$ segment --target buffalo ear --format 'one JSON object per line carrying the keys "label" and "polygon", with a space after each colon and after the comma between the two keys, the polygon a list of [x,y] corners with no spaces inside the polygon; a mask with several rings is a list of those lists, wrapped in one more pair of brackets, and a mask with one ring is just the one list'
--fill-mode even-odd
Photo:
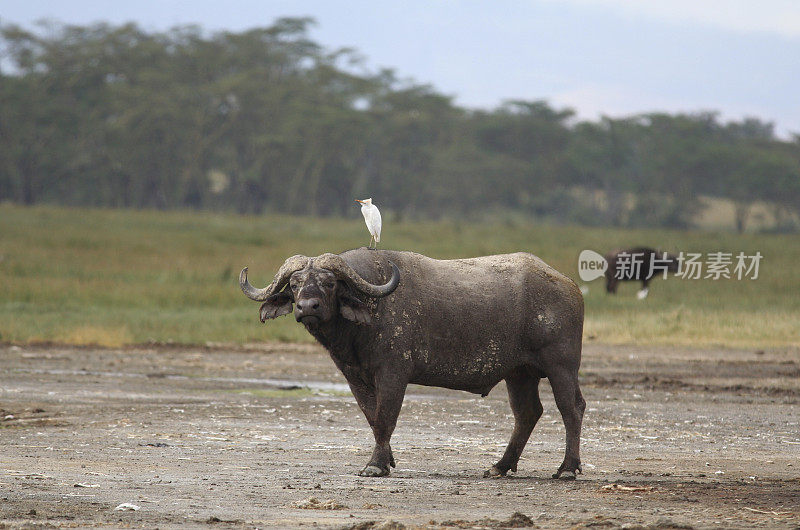
{"label": "buffalo ear", "polygon": [[282,292],[269,296],[260,308],[260,319],[262,323],[269,319],[273,319],[288,314],[292,312],[294,299],[287,286]]}
{"label": "buffalo ear", "polygon": [[347,319],[359,324],[370,324],[372,320],[369,307],[363,302],[349,293],[344,293],[339,296],[339,310],[342,316]]}

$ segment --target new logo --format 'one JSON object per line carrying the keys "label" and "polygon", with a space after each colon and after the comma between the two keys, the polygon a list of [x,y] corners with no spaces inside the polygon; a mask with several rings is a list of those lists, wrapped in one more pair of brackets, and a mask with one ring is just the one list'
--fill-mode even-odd
{"label": "new logo", "polygon": [[603,277],[605,272],[608,268],[608,263],[602,255],[592,250],[587,249],[580,252],[578,263],[578,270],[580,279],[586,282],[592,281],[598,278]]}

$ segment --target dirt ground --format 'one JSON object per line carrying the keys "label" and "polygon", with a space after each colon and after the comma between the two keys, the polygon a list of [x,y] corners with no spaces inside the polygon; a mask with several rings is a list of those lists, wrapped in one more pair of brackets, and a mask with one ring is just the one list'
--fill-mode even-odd
{"label": "dirt ground", "polygon": [[[183,348],[160,346],[116,350],[61,347],[0,346],[0,527],[165,527],[213,525],[217,527],[434,528],[492,528],[508,526],[638,528],[800,528],[800,350],[683,349],[585,345],[581,382],[587,405],[582,440],[583,475],[573,482],[550,479],[563,457],[564,431],[547,382],[541,383],[545,413],[533,433],[516,474],[502,479],[484,479],[481,473],[500,457],[514,424],[502,384],[484,398],[461,392],[411,386],[392,441],[397,467],[387,478],[356,477],[371,453],[372,437],[366,422],[327,355],[317,347],[279,344]],[[126,503],[139,509],[114,509]]]}

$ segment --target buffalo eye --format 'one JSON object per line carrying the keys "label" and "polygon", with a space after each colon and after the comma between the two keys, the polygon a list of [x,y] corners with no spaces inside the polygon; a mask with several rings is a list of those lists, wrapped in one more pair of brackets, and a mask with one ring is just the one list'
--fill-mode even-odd
{"label": "buffalo eye", "polygon": [[297,290],[297,285],[296,283],[294,284],[290,284],[290,288],[294,291]]}
{"label": "buffalo eye", "polygon": [[327,281],[322,285],[326,288],[331,289],[333,288],[335,284],[331,281]]}

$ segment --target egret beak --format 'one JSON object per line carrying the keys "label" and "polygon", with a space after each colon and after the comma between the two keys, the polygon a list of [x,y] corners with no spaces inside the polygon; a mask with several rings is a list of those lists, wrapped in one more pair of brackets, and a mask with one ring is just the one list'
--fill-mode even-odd
{"label": "egret beak", "polygon": [[356,199],[355,202],[362,203],[363,205],[363,201],[361,200]]}

